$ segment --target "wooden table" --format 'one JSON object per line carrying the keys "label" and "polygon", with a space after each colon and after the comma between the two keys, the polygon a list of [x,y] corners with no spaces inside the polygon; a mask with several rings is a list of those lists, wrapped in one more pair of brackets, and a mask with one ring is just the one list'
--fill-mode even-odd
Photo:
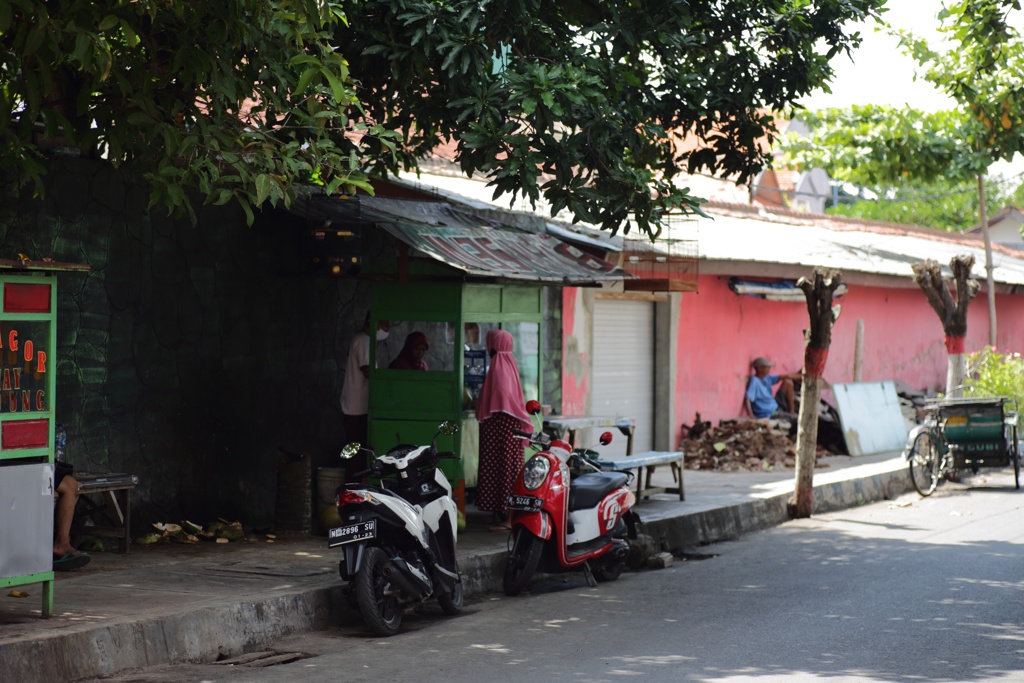
{"label": "wooden table", "polygon": [[[71,475],[79,482],[79,498],[72,530],[73,534],[113,537],[119,540],[120,552],[127,553],[130,545],[130,522],[131,492],[140,480],[135,474],[117,473],[102,474],[83,472],[76,472]],[[89,497],[93,495],[101,496],[101,502],[97,503]],[[89,520],[93,524],[85,524]]]}

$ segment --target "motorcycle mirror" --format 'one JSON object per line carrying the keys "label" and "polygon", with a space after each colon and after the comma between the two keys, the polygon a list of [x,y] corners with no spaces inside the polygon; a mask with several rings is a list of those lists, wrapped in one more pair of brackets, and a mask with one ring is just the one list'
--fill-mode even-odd
{"label": "motorcycle mirror", "polygon": [[345,460],[350,459],[356,455],[361,449],[361,445],[357,442],[352,442],[345,445],[341,450],[340,457]]}
{"label": "motorcycle mirror", "polygon": [[613,434],[607,431],[602,433],[599,440],[602,445],[607,445],[611,443],[613,439]]}
{"label": "motorcycle mirror", "polygon": [[533,415],[537,415],[542,411],[542,407],[538,400],[531,400],[526,403],[526,410],[529,414]]}
{"label": "motorcycle mirror", "polygon": [[452,421],[445,420],[439,425],[438,429],[439,433],[447,435],[451,435],[457,433],[459,430],[458,424]]}

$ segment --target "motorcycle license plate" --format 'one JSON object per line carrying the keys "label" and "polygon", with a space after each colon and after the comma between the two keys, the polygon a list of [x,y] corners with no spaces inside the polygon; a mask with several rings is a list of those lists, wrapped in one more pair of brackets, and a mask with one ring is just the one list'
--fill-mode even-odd
{"label": "motorcycle license plate", "polygon": [[328,547],[336,547],[340,545],[376,537],[376,520],[370,520],[342,527],[333,528],[329,530],[328,539]]}
{"label": "motorcycle license plate", "polygon": [[533,496],[511,495],[507,502],[507,508],[516,510],[533,512],[540,511],[542,507],[542,499]]}

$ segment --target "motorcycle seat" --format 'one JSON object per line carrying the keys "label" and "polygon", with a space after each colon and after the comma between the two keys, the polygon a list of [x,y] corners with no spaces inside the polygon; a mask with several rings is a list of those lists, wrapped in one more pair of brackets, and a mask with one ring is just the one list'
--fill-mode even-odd
{"label": "motorcycle seat", "polygon": [[629,476],[624,472],[596,472],[584,474],[571,481],[569,500],[569,510],[572,511],[595,507],[605,495],[616,488],[627,484]]}

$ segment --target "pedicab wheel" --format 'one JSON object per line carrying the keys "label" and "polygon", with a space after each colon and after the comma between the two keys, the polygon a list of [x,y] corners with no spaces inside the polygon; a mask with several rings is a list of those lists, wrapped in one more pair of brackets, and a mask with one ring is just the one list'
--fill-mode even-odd
{"label": "pedicab wheel", "polygon": [[1018,440],[1018,435],[1017,428],[1015,425],[1012,430],[1011,448],[1012,448],[1011,456],[1013,460],[1015,480],[1015,488],[1019,490],[1020,488],[1020,448]]}
{"label": "pedicab wheel", "polygon": [[510,596],[515,596],[521,593],[528,585],[539,564],[544,542],[521,526],[516,526],[512,536],[512,547],[510,551],[503,579],[503,591]]}
{"label": "pedicab wheel", "polygon": [[385,636],[395,635],[402,621],[403,609],[394,596],[385,594],[385,590],[390,583],[383,578],[382,569],[388,561],[388,556],[380,548],[368,547],[356,579],[356,593],[360,611],[366,624],[375,634]]}
{"label": "pedicab wheel", "polygon": [[438,595],[437,600],[442,610],[445,614],[453,616],[459,614],[462,610],[464,602],[463,591],[463,585],[457,561],[454,569],[459,578],[449,593]]}
{"label": "pedicab wheel", "polygon": [[912,484],[915,490],[922,496],[928,497],[937,487],[940,479],[939,472],[940,461],[933,438],[928,432],[921,432],[915,439],[909,457],[909,471]]}

